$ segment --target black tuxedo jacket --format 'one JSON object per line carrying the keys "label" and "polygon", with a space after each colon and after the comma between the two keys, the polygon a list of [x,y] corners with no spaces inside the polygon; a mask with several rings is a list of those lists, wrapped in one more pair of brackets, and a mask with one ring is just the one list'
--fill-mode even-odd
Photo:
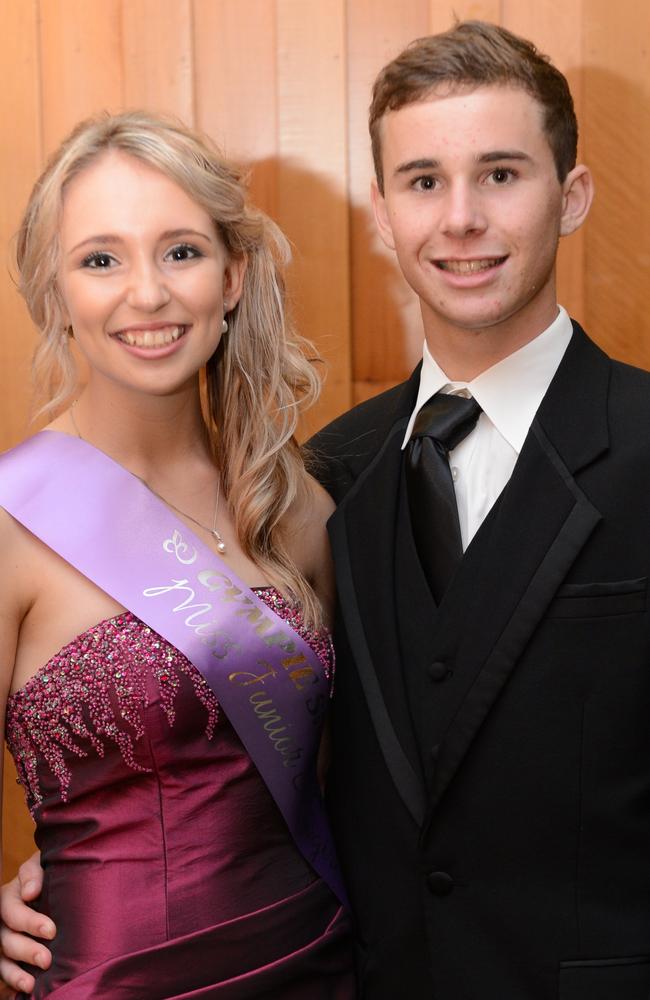
{"label": "black tuxedo jacket", "polygon": [[650,670],[647,587],[650,564],[650,374],[610,361],[575,324],[573,339],[534,420],[511,479],[470,545],[438,608],[430,595],[415,550],[403,496],[401,443],[418,388],[417,370],[408,382],[350,411],[313,438],[319,477],[339,505],[329,525],[338,578],[337,667],[329,796],[333,824],[358,924],[361,995],[372,1000],[644,1000],[650,998]]}

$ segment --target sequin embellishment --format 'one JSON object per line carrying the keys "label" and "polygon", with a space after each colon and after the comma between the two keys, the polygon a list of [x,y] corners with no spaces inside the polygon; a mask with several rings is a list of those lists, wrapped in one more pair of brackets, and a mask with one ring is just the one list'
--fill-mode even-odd
{"label": "sequin embellishment", "polygon": [[[136,771],[149,772],[150,768],[138,760],[138,743],[144,735],[144,710],[147,706],[147,677],[154,677],[162,709],[171,727],[175,720],[175,702],[182,674],[190,678],[197,698],[207,711],[206,738],[212,739],[219,715],[219,703],[201,674],[186,657],[128,611],[97,624],[70,642],[7,700],[6,740],[15,762],[19,783],[23,785],[32,815],[43,800],[38,767],[44,762],[57,780],[62,800],[67,801],[73,776],[70,766],[70,754],[83,759],[93,751],[100,757],[104,757],[107,742],[115,743],[126,765]],[[273,588],[256,588],[257,595],[308,641],[324,665],[327,677],[331,680],[334,659],[330,635],[325,629],[305,629],[300,611]]]}

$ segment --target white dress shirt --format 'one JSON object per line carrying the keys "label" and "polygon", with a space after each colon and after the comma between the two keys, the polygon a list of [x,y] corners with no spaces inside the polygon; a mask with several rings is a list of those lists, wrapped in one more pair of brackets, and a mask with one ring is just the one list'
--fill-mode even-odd
{"label": "white dress shirt", "polygon": [[416,416],[424,404],[437,392],[472,396],[483,409],[476,426],[449,456],[458,509],[462,542],[465,550],[510,477],[536,412],[561,361],[572,335],[572,324],[564,308],[560,306],[558,315],[550,326],[529,343],[482,373],[470,382],[451,382],[432,357],[425,341],[418,397],[406,431],[402,448],[408,443]]}

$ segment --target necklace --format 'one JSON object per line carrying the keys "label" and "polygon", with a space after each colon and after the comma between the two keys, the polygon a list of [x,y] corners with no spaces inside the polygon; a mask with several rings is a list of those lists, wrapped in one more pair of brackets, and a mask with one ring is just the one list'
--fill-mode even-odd
{"label": "necklace", "polygon": [[[222,537],[217,528],[217,521],[219,508],[221,487],[221,482],[219,476],[217,487],[216,499],[213,518],[213,523],[212,527],[203,524],[191,515],[179,508],[170,501],[162,496],[154,489],[141,477],[134,473],[132,473],[150,492],[166,505],[212,536],[216,543],[216,548],[219,554],[226,554],[226,545]],[[75,400],[72,404],[69,411],[72,424],[76,434],[80,440],[85,441],[78,428],[74,414],[74,409],[77,401]]]}

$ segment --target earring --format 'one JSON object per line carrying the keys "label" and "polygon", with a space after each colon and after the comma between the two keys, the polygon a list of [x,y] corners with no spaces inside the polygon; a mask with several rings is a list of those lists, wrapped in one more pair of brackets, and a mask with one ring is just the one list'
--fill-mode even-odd
{"label": "earring", "polygon": [[221,333],[223,334],[227,333],[229,328],[227,320],[226,321],[225,316],[222,322]]}

